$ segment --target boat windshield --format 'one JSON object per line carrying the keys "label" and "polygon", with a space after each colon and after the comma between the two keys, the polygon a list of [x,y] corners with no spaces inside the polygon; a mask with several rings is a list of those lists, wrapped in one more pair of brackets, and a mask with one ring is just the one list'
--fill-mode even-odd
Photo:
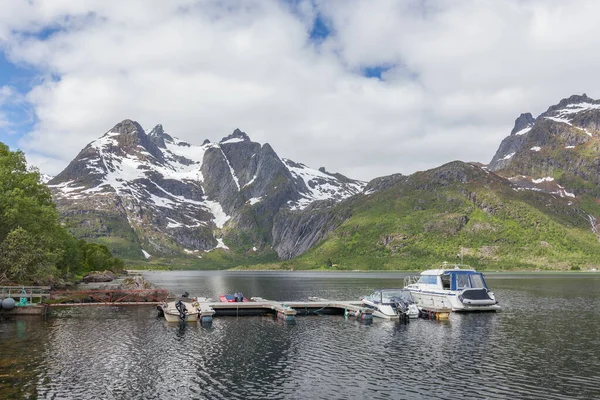
{"label": "boat windshield", "polygon": [[485,283],[481,274],[473,272],[469,273],[458,273],[458,272],[454,274],[456,279],[456,290],[460,290],[468,288],[481,289],[486,287]]}
{"label": "boat windshield", "polygon": [[382,292],[382,302],[385,303],[391,303],[393,298],[408,300],[410,299],[410,293],[404,290],[399,289],[397,290],[387,290]]}
{"label": "boat windshield", "polygon": [[435,275],[421,275],[417,283],[426,284],[437,284],[437,276]]}
{"label": "boat windshield", "polygon": [[481,275],[479,274],[474,274],[472,275],[471,276],[471,287],[474,288],[485,288],[485,284],[484,283]]}

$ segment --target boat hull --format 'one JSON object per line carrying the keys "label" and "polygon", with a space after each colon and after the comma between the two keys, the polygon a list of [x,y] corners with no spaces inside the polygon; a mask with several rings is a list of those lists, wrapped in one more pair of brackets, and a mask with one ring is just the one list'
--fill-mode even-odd
{"label": "boat hull", "polygon": [[187,314],[184,320],[180,319],[179,313],[174,314],[169,312],[164,312],[163,310],[164,316],[167,322],[194,322],[198,321],[198,314]]}
{"label": "boat hull", "polygon": [[502,308],[497,304],[466,304],[459,300],[459,293],[439,293],[428,291],[415,290],[409,288],[411,295],[418,307],[422,309],[451,309],[455,312],[470,312],[493,311],[498,311]]}
{"label": "boat hull", "polygon": [[392,306],[388,305],[375,304],[371,302],[363,300],[362,303],[367,307],[373,310],[373,316],[379,318],[392,320],[396,320],[400,318],[399,314],[394,310]]}
{"label": "boat hull", "polygon": [[186,299],[186,301],[182,301],[182,304],[185,306],[186,312],[183,318],[182,318],[180,313],[176,306],[177,301],[173,301],[161,304],[159,308],[167,322],[194,322],[198,321],[200,312],[199,303],[196,301],[191,301]]}

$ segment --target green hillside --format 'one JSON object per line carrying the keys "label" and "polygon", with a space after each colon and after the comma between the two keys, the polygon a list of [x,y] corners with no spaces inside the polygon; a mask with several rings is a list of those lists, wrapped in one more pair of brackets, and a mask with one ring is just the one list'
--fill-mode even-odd
{"label": "green hillside", "polygon": [[588,215],[567,199],[533,191],[517,190],[506,180],[477,166],[460,162],[453,162],[436,169],[416,173],[390,188],[367,195],[361,195],[336,207],[339,212],[351,209],[352,216],[317,246],[296,259],[262,267],[281,268],[331,268],[343,270],[398,270],[417,269],[437,265],[443,261],[456,262],[462,247],[465,263],[479,269],[590,269],[600,264],[600,247],[598,238],[591,230]]}

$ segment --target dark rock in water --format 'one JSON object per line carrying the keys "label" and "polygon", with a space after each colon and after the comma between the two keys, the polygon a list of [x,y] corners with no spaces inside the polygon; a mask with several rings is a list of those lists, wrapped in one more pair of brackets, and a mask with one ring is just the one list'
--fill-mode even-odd
{"label": "dark rock in water", "polygon": [[95,271],[88,274],[83,277],[83,281],[86,283],[97,282],[110,282],[114,280],[116,276],[115,275],[112,271],[110,271],[106,270],[102,272],[98,271]]}

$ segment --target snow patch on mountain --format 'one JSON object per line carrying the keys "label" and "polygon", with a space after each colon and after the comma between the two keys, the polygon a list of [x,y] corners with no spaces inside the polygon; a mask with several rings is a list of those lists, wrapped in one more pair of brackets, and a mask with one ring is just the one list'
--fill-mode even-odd
{"label": "snow patch on mountain", "polygon": [[[238,215],[249,212],[247,207],[240,207],[240,199],[253,206],[267,199],[272,200],[260,210],[275,215],[284,204],[294,210],[302,210],[315,201],[330,199],[332,204],[362,191],[366,183],[350,179],[338,174],[327,173],[323,168],[318,170],[280,158],[271,148],[251,141],[246,134],[238,130],[218,143],[206,141],[200,146],[188,143],[166,133],[161,125],[157,125],[148,135],[136,121],[125,120],[85,147],[66,169],[52,181],[51,190],[62,211],[81,216],[92,210],[91,219],[109,217],[123,220],[138,238],[143,247],[157,254],[173,254],[184,249],[194,252],[218,248],[227,249],[219,231],[233,220],[246,224],[242,229],[255,229],[244,219],[237,219]],[[236,184],[240,198],[228,191],[231,184]],[[271,174],[264,170],[274,167],[288,170]],[[106,227],[100,219],[98,233],[103,234]],[[214,158],[212,149],[218,149],[222,155]],[[258,178],[267,180],[257,184]],[[83,219],[81,225],[91,223]],[[276,179],[283,179],[280,185]]]}
{"label": "snow patch on mountain", "polygon": [[218,229],[222,229],[226,223],[231,217],[224,212],[222,207],[220,203],[213,201],[206,200],[204,203],[206,207],[210,210],[214,217],[213,221]]}
{"label": "snow patch on mountain", "polygon": [[524,128],[514,134],[517,136],[525,135],[527,133],[532,129],[533,125]]}
{"label": "snow patch on mountain", "polygon": [[239,192],[240,188],[239,179],[238,179],[232,166],[230,161],[220,147],[219,147],[223,156],[226,161],[230,171],[230,173],[235,183],[238,190]]}
{"label": "snow patch on mountain", "polygon": [[349,182],[343,184],[333,176],[321,170],[317,170],[310,168],[303,164],[294,162],[284,158],[282,160],[290,172],[294,177],[302,180],[305,184],[307,191],[303,192],[300,200],[288,204],[291,210],[302,210],[314,201],[332,199],[342,200],[356,194],[361,193],[366,185],[366,182],[355,181]]}
{"label": "snow patch on mountain", "polygon": [[53,176],[45,174],[40,174],[40,179],[41,183],[47,184],[48,182],[54,178]]}
{"label": "snow patch on mountain", "polygon": [[572,124],[570,120],[565,118],[549,116],[545,117],[545,118],[556,122],[568,124],[568,125],[572,126]]}
{"label": "snow patch on mountain", "polygon": [[596,104],[587,102],[580,102],[582,103],[578,103],[568,104],[565,109],[559,110],[558,113],[561,114],[573,114],[585,111],[592,110],[596,110],[600,109],[600,104]]}
{"label": "snow patch on mountain", "polygon": [[514,190],[518,191],[527,190],[550,193],[565,198],[576,198],[575,194],[567,191],[564,187],[557,183],[553,177],[544,177],[535,179],[529,176],[520,175],[508,178],[511,182],[517,185]]}

